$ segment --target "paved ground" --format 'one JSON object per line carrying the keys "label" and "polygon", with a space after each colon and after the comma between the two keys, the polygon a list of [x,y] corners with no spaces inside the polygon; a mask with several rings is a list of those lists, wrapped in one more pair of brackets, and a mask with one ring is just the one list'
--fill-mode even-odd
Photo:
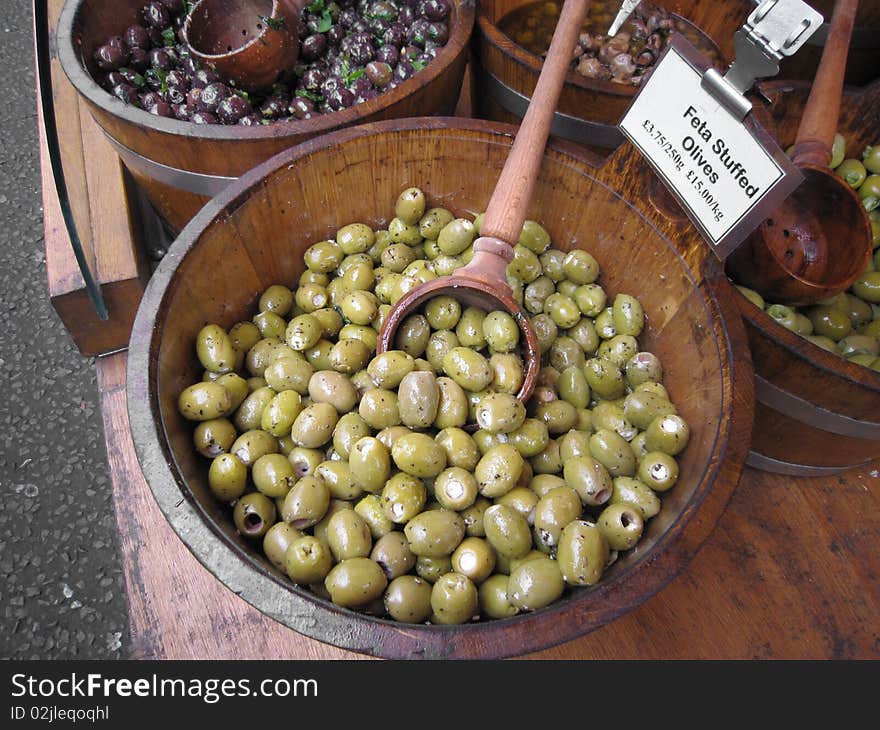
{"label": "paved ground", "polygon": [[1,0],[0,11],[0,217],[0,401],[0,658],[118,658],[127,656],[127,617],[93,363],[79,354],[47,299],[38,162],[30,0]]}

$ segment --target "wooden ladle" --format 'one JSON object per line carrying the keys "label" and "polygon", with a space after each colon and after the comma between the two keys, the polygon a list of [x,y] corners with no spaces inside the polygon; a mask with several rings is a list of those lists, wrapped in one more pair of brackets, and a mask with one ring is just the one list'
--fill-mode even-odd
{"label": "wooden ladle", "polygon": [[299,57],[300,46],[299,33],[300,13],[308,0],[198,0],[184,22],[184,39],[192,56],[238,88],[248,91],[258,91],[270,88],[284,73],[291,70]]}
{"label": "wooden ladle", "polygon": [[735,281],[756,290],[769,301],[788,304],[814,303],[846,290],[864,271],[872,250],[872,236],[869,218],[860,198],[850,186],[830,169],[831,149],[838,122],[847,55],[858,2],[854,0],[837,0],[822,57],[798,130],[792,156],[795,163],[804,174],[805,180],[785,202],[761,223],[760,227],[727,259],[726,269]]}
{"label": "wooden ladle", "polygon": [[428,281],[410,291],[393,305],[381,330],[377,347],[379,353],[392,349],[397,326],[430,298],[444,295],[488,311],[505,310],[513,316],[519,327],[525,350],[523,383],[517,397],[525,402],[534,389],[540,362],[540,353],[536,337],[527,317],[515,300],[506,276],[506,269],[513,256],[513,245],[519,238],[541,164],[554,113],[572,58],[575,45],[589,7],[589,0],[566,0],[529,105],[485,212],[480,233],[473,246],[474,256],[468,264],[451,275]]}

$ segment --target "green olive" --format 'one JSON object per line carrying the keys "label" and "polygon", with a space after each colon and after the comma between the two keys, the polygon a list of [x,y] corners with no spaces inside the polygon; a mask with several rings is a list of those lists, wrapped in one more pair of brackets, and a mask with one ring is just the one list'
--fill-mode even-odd
{"label": "green olive", "polygon": [[560,456],[564,465],[570,460],[578,457],[589,456],[589,440],[591,431],[583,431],[572,429],[559,439]]}
{"label": "green olive", "polygon": [[649,352],[639,352],[628,360],[625,365],[625,375],[626,381],[630,388],[635,388],[641,384],[647,382],[658,382],[662,381],[663,375],[663,370],[659,359],[653,354]]}
{"label": "green olive", "polygon": [[432,584],[436,582],[442,575],[451,572],[452,568],[451,563],[451,554],[438,557],[418,556],[416,562],[416,572],[419,577]]}
{"label": "green olive", "polygon": [[308,391],[308,384],[315,370],[314,366],[305,360],[291,359],[281,359],[270,364],[263,370],[267,385],[277,392],[288,390],[293,390],[304,396]]}
{"label": "green olive", "polygon": [[328,509],[331,497],[329,487],[318,476],[312,475],[304,477],[297,481],[286,495],[281,512],[282,518],[296,528],[301,530],[313,526],[323,518]]}
{"label": "green olive", "polygon": [[339,511],[332,515],[327,526],[327,541],[334,558],[337,562],[352,558],[367,557],[372,549],[372,536],[367,522],[353,509]]}
{"label": "green olive", "polygon": [[233,521],[240,534],[251,539],[263,538],[266,533],[276,521],[276,508],[273,501],[259,492],[253,492],[240,497],[235,505],[233,512]]}
{"label": "green olive", "polygon": [[660,451],[653,451],[645,454],[639,461],[638,478],[654,491],[664,492],[672,488],[675,484],[679,475],[679,466],[674,457]]}
{"label": "green olive", "polygon": [[203,457],[212,458],[228,452],[237,435],[235,428],[231,422],[224,418],[200,421],[193,432],[193,441],[196,449]]}
{"label": "green olive", "polygon": [[347,500],[354,500],[361,496],[363,490],[355,480],[350,465],[345,460],[328,459],[321,462],[313,473],[324,481],[330,490],[331,498]]}
{"label": "green olive", "polygon": [[494,550],[488,542],[478,537],[465,537],[451,556],[452,567],[455,572],[468,578],[477,586],[487,579],[493,572],[496,562],[496,555]]}
{"label": "green olive", "polygon": [[415,358],[421,357],[426,351],[431,334],[431,329],[425,317],[420,314],[413,314],[401,322],[395,335],[395,348],[403,351]]}
{"label": "green olive", "polygon": [[412,551],[415,555],[436,558],[450,556],[463,539],[465,530],[464,520],[457,512],[441,508],[422,512],[411,519],[404,527],[404,531]]}
{"label": "green olive", "polygon": [[625,294],[618,294],[613,301],[612,315],[615,328],[618,334],[636,336],[641,333],[644,325],[644,314],[641,304],[635,297]]}
{"label": "green olive", "polygon": [[450,378],[446,377],[440,377],[435,380],[438,388],[438,399],[437,412],[433,425],[439,429],[464,426],[467,421],[468,413],[468,400],[465,392],[460,385]]}
{"label": "green olive", "polygon": [[479,602],[481,614],[493,619],[499,619],[511,617],[517,614],[519,609],[510,603],[507,590],[509,580],[507,575],[496,573],[481,584],[478,589]]}
{"label": "green olive", "polygon": [[294,540],[289,546],[285,555],[285,568],[288,575],[294,582],[303,585],[315,583],[324,579],[330,571],[333,565],[333,560],[329,546],[312,536],[305,535]]}
{"label": "green olive", "polygon": [[557,550],[557,561],[564,580],[568,585],[575,586],[594,585],[599,582],[610,556],[608,541],[604,534],[595,524],[582,520],[575,520],[566,525],[561,534]]}
{"label": "green olive", "polygon": [[380,565],[389,581],[410,572],[415,566],[416,557],[411,551],[405,535],[401,532],[391,531],[379,538],[375,543],[369,557]]}
{"label": "green olive", "polygon": [[[628,442],[615,432],[609,429],[599,429],[590,438],[590,455],[604,466],[612,476],[631,476],[635,474],[636,461],[635,456]],[[679,418],[675,416],[665,416],[654,421],[651,426],[665,418]]]}
{"label": "green olive", "polygon": [[296,419],[303,410],[302,398],[295,390],[286,390],[277,393],[263,410],[260,423],[260,428],[279,438],[289,435]]}
{"label": "green olive", "polygon": [[676,414],[676,409],[671,402],[653,393],[646,391],[635,391],[624,398],[623,413],[627,420],[640,430],[645,430],[656,417],[664,415]]}
{"label": "green olive", "polygon": [[482,391],[490,384],[492,377],[492,371],[486,358],[469,347],[457,347],[451,349],[445,356],[443,360],[443,370],[449,377],[465,390],[472,392]]}
{"label": "green olive", "polygon": [[435,442],[442,447],[446,453],[448,466],[460,468],[468,472],[473,472],[481,456],[478,446],[470,434],[458,427],[447,427],[436,433]]}
{"label": "green olive", "polygon": [[431,603],[432,589],[431,583],[416,576],[410,575],[400,575],[393,578],[386,589],[384,596],[384,606],[386,611],[394,620],[406,623],[422,623],[428,619],[432,611]]}
{"label": "green olive", "polygon": [[552,401],[540,404],[535,411],[535,418],[545,424],[551,436],[563,434],[574,428],[577,422],[577,409],[569,402],[562,400],[552,400]]}
{"label": "green olive", "polygon": [[626,503],[634,506],[646,521],[660,512],[660,501],[656,494],[645,484],[636,478],[628,477],[616,477],[614,481],[614,486],[609,504]]}
{"label": "green olive", "polygon": [[458,573],[452,572],[443,575],[433,584],[431,596],[432,623],[443,624],[460,624],[468,622],[478,614],[479,608],[479,602],[477,589],[473,582],[467,577]]}
{"label": "green olive", "polygon": [[567,329],[572,327],[581,319],[581,312],[574,300],[558,292],[549,296],[544,305],[544,312],[548,314],[557,327],[563,329]]}
{"label": "green olive", "polygon": [[427,492],[423,482],[419,478],[403,472],[399,472],[389,479],[382,490],[381,499],[384,512],[388,519],[397,524],[405,524],[420,513],[427,499]]}
{"label": "green olive", "polygon": [[333,449],[344,459],[349,459],[353,447],[357,441],[364,437],[369,436],[372,432],[369,426],[357,412],[345,413],[340,417],[334,429],[332,439]]}
{"label": "green olive", "polygon": [[212,493],[221,501],[229,502],[240,497],[244,492],[246,487],[248,470],[238,457],[232,454],[225,453],[219,455],[213,459],[208,471],[208,482]]}
{"label": "green olive", "polygon": [[381,491],[390,475],[391,461],[389,451],[378,439],[367,436],[358,440],[354,445],[349,455],[349,463],[355,483],[366,491],[376,493]]}
{"label": "green olive", "polygon": [[236,353],[232,340],[224,329],[216,324],[209,324],[201,329],[196,338],[196,348],[199,361],[206,370],[217,373],[228,373],[234,368]]}
{"label": "green olive", "polygon": [[293,467],[285,455],[277,453],[263,455],[254,462],[252,468],[252,478],[256,489],[269,497],[274,498],[285,497],[296,480]]}
{"label": "green olive", "polygon": [[436,477],[446,466],[446,451],[428,435],[420,433],[412,433],[399,438],[393,445],[391,451],[392,457],[397,467],[408,474],[419,478]]}
{"label": "green olive", "polygon": [[434,375],[428,372],[414,371],[403,377],[398,388],[398,405],[401,422],[406,426],[415,429],[428,427],[434,422],[438,412],[440,397],[440,389]]}
{"label": "green olive", "polygon": [[437,237],[437,243],[442,253],[447,255],[454,256],[462,253],[473,243],[476,233],[473,223],[467,219],[461,218],[456,218],[445,225],[440,231]]}
{"label": "green olive", "polygon": [[291,438],[300,446],[307,448],[318,448],[330,441],[339,417],[336,409],[328,403],[315,403],[306,407],[296,418],[291,429]]}
{"label": "green olive", "polygon": [[611,549],[621,551],[630,549],[638,542],[641,537],[644,526],[644,521],[638,508],[626,502],[620,502],[607,506],[598,517],[597,526],[605,536]]}
{"label": "green olive", "polygon": [[279,452],[278,440],[266,431],[256,429],[243,432],[230,447],[230,453],[235,455],[247,467],[251,467],[262,455]]}
{"label": "green olive", "polygon": [[527,284],[532,282],[540,276],[542,272],[540,261],[538,257],[535,253],[524,246],[518,244],[514,246],[514,258],[508,265],[506,271],[508,278],[512,278],[519,282]]}
{"label": "green olive", "polygon": [[308,449],[297,446],[288,453],[287,457],[293,467],[295,476],[299,479],[314,474],[316,469],[324,459],[324,453],[316,449]]}
{"label": "green olive", "polygon": [[526,561],[511,572],[508,584],[508,596],[511,604],[521,610],[528,611],[538,610],[552,603],[562,595],[565,587],[565,583],[557,561],[545,558]]}
{"label": "green olive", "polygon": [[518,450],[511,444],[501,444],[491,448],[485,453],[476,466],[474,473],[481,495],[490,498],[501,496],[512,489],[516,484],[524,466],[524,459]]}
{"label": "green olive", "polygon": [[366,557],[354,557],[342,561],[332,568],[325,578],[325,586],[329,593],[333,602],[346,607],[358,607],[369,603],[382,595],[387,586],[387,579],[381,567],[375,562]]}
{"label": "green olive", "polygon": [[616,364],[604,358],[593,358],[588,360],[584,368],[586,379],[592,393],[603,399],[615,399],[625,395],[626,383],[622,372]]}
{"label": "green olive", "polygon": [[444,208],[437,207],[427,210],[419,221],[419,230],[422,237],[431,241],[436,241],[442,229],[454,219],[453,213]]}
{"label": "green olive", "polygon": [[563,528],[570,522],[580,517],[582,509],[581,499],[576,491],[570,486],[556,487],[540,498],[535,508],[534,520],[535,540],[538,547],[547,552],[556,547]]}
{"label": "green olive", "polygon": [[246,321],[240,321],[233,325],[229,330],[228,334],[233,346],[237,351],[247,353],[261,338],[258,328],[252,322]]}
{"label": "green olive", "polygon": [[551,366],[561,372],[570,367],[582,368],[584,366],[586,359],[584,350],[580,344],[573,338],[564,335],[558,337],[551,347],[549,353],[549,358]]}
{"label": "green olive", "polygon": [[[663,415],[654,419],[646,430],[646,437],[645,444],[649,451],[660,451],[675,456],[685,448],[690,438],[690,428],[684,419],[677,415]],[[616,474],[612,471],[613,476],[632,475],[621,472]]]}
{"label": "green olive", "polygon": [[483,525],[486,538],[498,554],[511,558],[519,557],[526,554],[532,547],[532,537],[529,525],[525,517],[511,507],[503,504],[495,504],[486,509],[483,516]]}
{"label": "green olive", "polygon": [[232,402],[229,392],[222,386],[214,382],[199,382],[184,389],[178,399],[178,408],[181,414],[189,420],[200,421],[214,420],[223,416],[228,412]]}
{"label": "green olive", "polygon": [[589,455],[585,454],[565,461],[564,472],[565,483],[574,489],[583,504],[593,506],[601,505],[607,502],[611,496],[613,488],[612,478],[607,469],[601,462]]}
{"label": "green olive", "polygon": [[551,239],[549,234],[543,226],[537,222],[532,220],[526,220],[523,225],[518,241],[518,243],[536,254],[542,254],[551,246]]}
{"label": "green olive", "polygon": [[[874,304],[880,304],[880,271],[870,271],[865,273],[853,283],[852,288],[853,293],[861,299]],[[880,176],[872,175],[880,180]]]}
{"label": "green olive", "polygon": [[[393,533],[395,525],[385,514],[380,496],[376,494],[367,494],[355,504],[354,509],[363,519],[369,527],[372,537],[378,541],[385,536]],[[371,558],[377,559],[375,555],[375,545]],[[403,533],[395,533],[401,535]]]}
{"label": "green olive", "polygon": [[474,504],[478,495],[478,484],[473,474],[460,467],[451,467],[446,469],[437,476],[433,485],[434,497],[444,508],[456,511],[462,511]]}
{"label": "green olive", "polygon": [[524,459],[529,459],[538,455],[546,448],[550,440],[549,432],[546,424],[541,420],[534,418],[525,418],[521,426],[508,434],[510,444],[514,446]]}
{"label": "green olive", "polygon": [[560,445],[558,440],[551,438],[543,451],[531,458],[530,462],[536,474],[555,474],[562,471],[563,466],[560,454]]}
{"label": "green olive", "polygon": [[262,546],[264,554],[275,567],[286,572],[286,553],[292,543],[303,536],[301,532],[284,522],[276,522],[264,535]]}

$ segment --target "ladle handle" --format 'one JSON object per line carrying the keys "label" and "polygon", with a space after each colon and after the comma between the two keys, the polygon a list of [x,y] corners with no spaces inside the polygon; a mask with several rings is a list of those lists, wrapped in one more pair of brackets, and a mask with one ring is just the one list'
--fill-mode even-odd
{"label": "ladle handle", "polygon": [[830,164],[832,146],[838,123],[848,52],[859,0],[836,0],[820,63],[798,129],[792,157],[796,164],[812,164],[826,167]]}
{"label": "ladle handle", "polygon": [[512,245],[518,241],[542,161],[543,153],[558,102],[573,55],[574,48],[589,7],[589,0],[566,0],[564,5],[537,83],[511,150],[488,205],[480,229],[481,235],[499,239]]}

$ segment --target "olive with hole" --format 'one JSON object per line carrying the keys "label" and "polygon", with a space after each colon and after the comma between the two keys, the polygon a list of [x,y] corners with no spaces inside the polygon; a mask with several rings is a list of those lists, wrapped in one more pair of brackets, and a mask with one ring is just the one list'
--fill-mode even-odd
{"label": "olive with hole", "polygon": [[396,474],[387,481],[381,493],[381,501],[386,517],[396,524],[405,524],[420,513],[427,499],[427,491],[423,482],[418,478],[404,472]]}
{"label": "olive with hole", "polygon": [[565,483],[574,489],[583,504],[591,506],[599,506],[604,504],[610,499],[614,485],[611,476],[605,466],[590,455],[584,454],[565,461],[564,474]]}
{"label": "olive with hole", "polygon": [[296,446],[286,456],[293,467],[295,476],[299,479],[314,474],[316,469],[324,459],[324,453],[316,449],[308,449]]}
{"label": "olive with hole", "polygon": [[485,540],[478,537],[465,537],[452,554],[451,558],[453,571],[470,579],[475,585],[479,585],[491,575],[495,567],[496,561],[496,554],[493,547]]}
{"label": "olive with hole", "polygon": [[[690,437],[690,429],[687,423],[680,415],[663,415],[654,419],[646,430],[645,444],[649,451],[661,451],[674,457],[686,447]],[[625,474],[621,473],[614,476]]]}
{"label": "olive with hole", "polygon": [[478,614],[479,604],[477,588],[469,578],[458,573],[450,572],[441,576],[432,586],[431,599],[432,620],[438,624],[449,625],[460,624],[468,622]]}
{"label": "olive with hole", "polygon": [[622,551],[632,548],[640,540],[644,526],[644,521],[641,513],[637,507],[625,502],[620,502],[606,506],[597,519],[597,525],[605,536],[611,549]]}
{"label": "olive with hole", "polygon": [[233,521],[239,533],[248,538],[253,539],[262,538],[276,521],[276,507],[273,501],[259,492],[253,492],[240,497],[236,502],[233,512]]}
{"label": "olive with hole", "polygon": [[471,472],[459,467],[451,467],[446,469],[436,477],[433,487],[434,497],[444,508],[460,512],[474,504],[478,495],[478,485],[475,477]]}
{"label": "olive with hole", "polygon": [[387,579],[381,567],[375,562],[366,557],[356,557],[343,560],[333,567],[327,575],[324,582],[333,603],[346,607],[356,607],[365,605],[383,595],[388,583]]}
{"label": "olive with hole", "polygon": [[604,533],[594,524],[584,520],[575,520],[566,525],[561,534],[556,556],[561,573],[566,584],[573,586],[595,585],[601,578],[610,556],[609,543]]}

